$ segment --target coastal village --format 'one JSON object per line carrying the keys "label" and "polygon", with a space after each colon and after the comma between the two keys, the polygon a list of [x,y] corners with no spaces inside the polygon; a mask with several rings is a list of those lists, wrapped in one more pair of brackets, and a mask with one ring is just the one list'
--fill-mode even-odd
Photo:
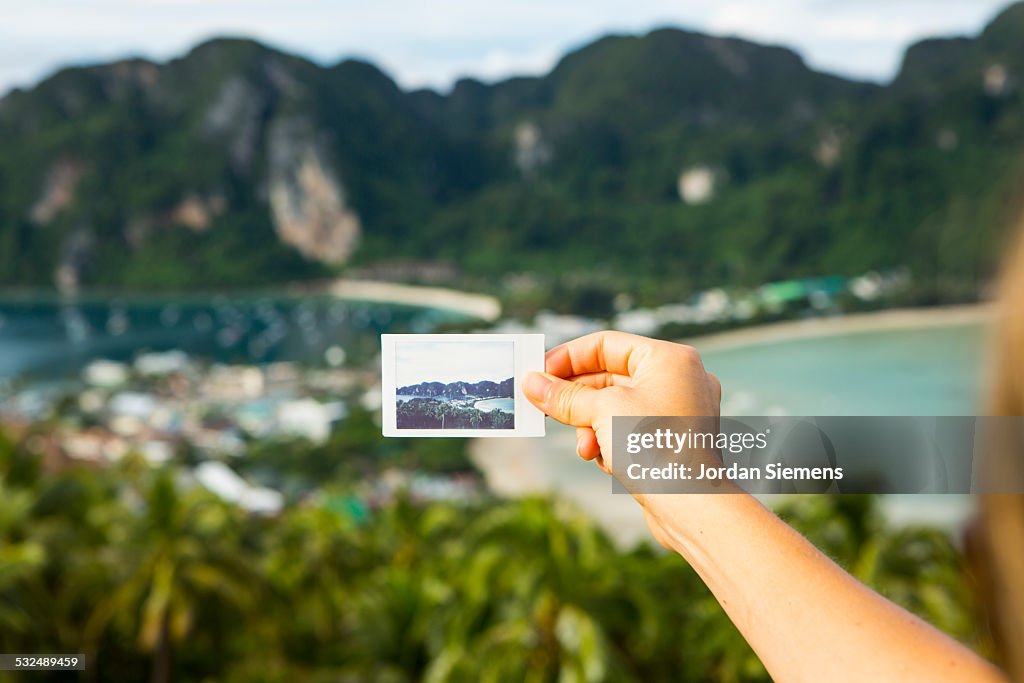
{"label": "coastal village", "polygon": [[[296,439],[322,445],[355,405],[370,411],[379,411],[381,400],[379,360],[357,364],[347,363],[344,349],[332,344],[319,364],[282,361],[242,364],[213,363],[180,350],[144,351],[125,361],[97,358],[85,365],[78,374],[61,380],[23,382],[16,378],[4,380],[0,389],[0,423],[14,435],[40,423],[48,427],[33,437],[50,467],[75,462],[101,467],[135,453],[154,467],[169,461],[187,449],[199,461],[192,470],[197,482],[254,513],[273,514],[285,503],[281,492],[247,482],[232,469],[232,462],[244,457],[251,442]],[[627,301],[616,301],[619,310],[611,321],[540,311],[529,321],[499,319],[500,305],[486,297],[430,289],[432,304],[458,309],[479,319],[491,318],[488,331],[503,333],[540,332],[550,346],[609,326],[637,334],[656,335],[670,324],[704,325],[749,319],[761,311],[772,311],[797,300],[809,314],[827,315],[833,309],[837,295],[848,292],[866,302],[899,286],[899,276],[870,274],[850,281],[824,279],[777,283],[740,297],[715,289],[697,295],[690,302],[649,309],[632,308]],[[414,295],[412,286],[361,283],[338,288],[357,292],[362,300],[386,304]],[[424,497],[464,497],[467,493],[463,480],[420,478],[415,483]]]}
{"label": "coastal village", "polygon": [[[103,466],[136,452],[150,465],[163,465],[187,446],[203,461],[222,464],[245,455],[248,441],[259,439],[298,438],[321,444],[348,411],[346,400],[356,395],[372,403],[377,373],[325,367],[309,372],[293,362],[276,362],[263,365],[224,365],[203,363],[178,350],[138,354],[131,363],[100,359],[85,365],[79,377],[60,382],[29,386],[10,395],[0,405],[0,420],[11,430],[48,420],[53,427],[37,438],[52,467],[64,459]],[[275,512],[283,502],[278,492],[248,486],[225,465],[207,466],[196,469],[199,481],[254,512]]]}

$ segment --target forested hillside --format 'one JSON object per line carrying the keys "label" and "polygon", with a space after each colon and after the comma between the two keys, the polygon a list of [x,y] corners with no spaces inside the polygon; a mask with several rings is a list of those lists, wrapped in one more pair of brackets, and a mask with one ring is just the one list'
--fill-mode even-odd
{"label": "forested hillside", "polygon": [[977,37],[927,41],[909,48],[899,76],[887,87],[858,83],[810,70],[792,50],[668,28],[640,36],[608,36],[566,55],[548,75],[489,84],[463,79],[449,93],[405,92],[375,66],[352,60],[325,67],[245,39],[216,39],[165,65],[138,60],[62,70],[28,91],[13,91],[0,100],[0,285],[75,288],[176,289],[222,286],[250,287],[318,277],[381,263],[417,263],[387,271],[414,279],[426,264],[441,264],[458,280],[493,288],[500,274],[527,273],[657,290],[671,296],[711,285],[745,286],[782,278],[903,267],[938,301],[976,297],[992,272],[1007,227],[1019,206],[1024,144],[1024,5],[1016,3]]}

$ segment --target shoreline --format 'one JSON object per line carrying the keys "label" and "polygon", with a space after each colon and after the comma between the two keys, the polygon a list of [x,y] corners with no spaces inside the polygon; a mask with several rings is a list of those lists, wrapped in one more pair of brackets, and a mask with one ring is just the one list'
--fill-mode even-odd
{"label": "shoreline", "polygon": [[322,290],[326,294],[343,299],[422,307],[444,310],[478,318],[487,322],[494,322],[501,316],[501,305],[497,298],[489,295],[465,292],[447,288],[368,280],[337,279],[327,284]]}
{"label": "shoreline", "polygon": [[487,398],[479,398],[474,400],[472,408],[481,412],[491,412],[496,410],[499,412],[514,414],[514,402],[513,405],[513,410],[505,410],[501,408],[492,408],[489,410],[477,407],[478,403],[495,400],[515,400],[511,397],[489,397]]}
{"label": "shoreline", "polygon": [[217,298],[232,300],[299,300],[306,297],[325,297],[360,303],[374,303],[441,310],[493,322],[501,316],[501,304],[495,296],[466,292],[448,288],[381,281],[339,278],[333,280],[287,284],[271,289],[254,288],[201,291],[134,291],[130,292],[97,290],[66,292],[42,288],[0,288],[0,304],[46,303],[56,305],[116,303],[122,305],[206,304]]}
{"label": "shoreline", "polygon": [[890,309],[874,312],[850,314],[833,317],[781,322],[734,330],[726,332],[684,338],[677,340],[695,347],[702,352],[713,352],[796,341],[846,335],[984,324],[990,323],[996,318],[996,306],[988,303],[929,308]]}
{"label": "shoreline", "polygon": [[[320,296],[350,301],[434,309],[463,315],[490,323],[498,321],[502,313],[501,303],[496,296],[435,286],[407,284],[387,281],[338,278],[331,280],[287,285],[276,289],[246,289],[222,291],[148,292],[127,292],[92,290],[69,293],[33,288],[0,288],[0,303],[19,304],[30,302],[44,302],[52,304],[103,303],[165,305],[174,303],[199,304],[218,298],[249,300],[264,299],[297,300],[309,296]],[[992,302],[951,306],[894,309],[781,322],[740,328],[725,332],[679,338],[675,340],[709,351],[847,334],[988,323],[995,318],[995,306]]]}

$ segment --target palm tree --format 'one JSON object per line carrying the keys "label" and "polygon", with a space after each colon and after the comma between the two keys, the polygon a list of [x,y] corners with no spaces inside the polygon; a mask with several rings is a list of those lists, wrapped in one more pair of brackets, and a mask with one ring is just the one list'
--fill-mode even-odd
{"label": "palm tree", "polygon": [[294,510],[286,517],[277,520],[264,539],[265,554],[259,566],[267,580],[268,594],[264,599],[282,608],[270,625],[272,640],[285,646],[281,657],[299,659],[306,665],[335,665],[342,659],[342,645],[348,636],[345,630],[345,615],[351,600],[353,579],[374,564],[353,519],[319,505]]}
{"label": "palm tree", "polygon": [[238,539],[239,512],[199,489],[181,494],[169,470],[160,470],[153,477],[145,499],[145,513],[135,520],[131,536],[124,545],[114,548],[107,558],[111,572],[120,577],[119,587],[97,607],[86,629],[86,640],[94,655],[101,635],[113,624],[134,630],[139,649],[152,655],[151,682],[166,683],[171,677],[174,650],[191,632],[200,612],[208,616],[212,610],[233,611],[240,615],[254,602],[254,575]]}
{"label": "palm tree", "polygon": [[23,595],[30,590],[29,584],[38,582],[46,563],[47,555],[45,546],[37,540],[31,532],[31,514],[34,501],[33,491],[27,490],[11,490],[0,478],[0,648],[8,652],[18,651],[15,638],[31,633],[33,620],[37,617],[25,603]]}
{"label": "palm tree", "polygon": [[439,573],[448,578],[448,596],[435,619],[444,625],[444,637],[427,673],[427,680],[547,680],[562,676],[565,680],[596,681],[619,668],[600,621],[590,612],[610,584],[603,564],[614,551],[603,534],[565,506],[537,499],[488,509],[463,530],[460,544],[450,546]]}

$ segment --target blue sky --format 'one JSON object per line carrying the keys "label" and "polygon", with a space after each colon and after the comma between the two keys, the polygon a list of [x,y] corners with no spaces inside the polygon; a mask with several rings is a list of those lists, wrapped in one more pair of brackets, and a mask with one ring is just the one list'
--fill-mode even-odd
{"label": "blue sky", "polygon": [[519,0],[507,3],[454,0],[362,0],[0,0],[0,94],[15,85],[30,85],[60,66],[140,55],[162,60],[182,53],[197,42],[216,35],[247,35],[328,64],[349,55],[367,58],[381,66],[406,87],[429,86],[444,90],[459,76],[470,75],[487,80],[546,71],[566,51],[608,32],[641,32],[657,26],[676,25],[720,35],[736,35],[759,41],[787,44],[799,50],[812,66],[854,77],[883,81],[895,74],[903,48],[920,37],[977,33],[1009,0],[561,0]]}
{"label": "blue sky", "polygon": [[457,381],[476,382],[485,380],[499,382],[514,376],[514,342],[409,342],[399,341],[395,343],[396,379],[396,388],[431,381],[449,383]]}

